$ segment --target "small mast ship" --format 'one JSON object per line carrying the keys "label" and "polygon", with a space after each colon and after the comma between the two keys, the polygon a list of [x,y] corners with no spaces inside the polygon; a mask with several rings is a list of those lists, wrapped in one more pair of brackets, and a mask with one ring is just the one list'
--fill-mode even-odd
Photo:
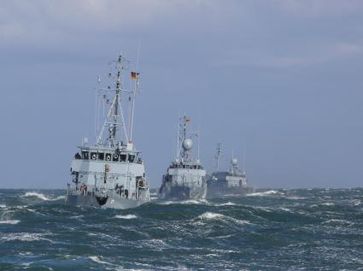
{"label": "small mast ship", "polygon": [[[163,176],[162,183],[159,192],[159,199],[166,200],[187,200],[191,199],[196,200],[205,199],[207,190],[206,177],[206,172],[200,162],[199,157],[196,160],[192,156],[192,149],[193,145],[192,136],[198,136],[198,134],[188,134],[187,129],[191,118],[184,116],[180,121],[178,132],[177,149],[177,156],[176,158],[167,169],[167,173]],[[199,150],[197,155],[199,156]]]}
{"label": "small mast ship", "polygon": [[[66,199],[66,203],[73,205],[90,206],[97,207],[122,209],[133,208],[150,201],[150,196],[148,183],[145,176],[145,167],[139,151],[135,149],[132,132],[133,128],[135,99],[139,84],[139,73],[135,72],[131,72],[131,79],[134,83],[133,90],[128,90],[124,88],[123,81],[123,72],[126,68],[127,61],[121,54],[115,62],[115,72],[108,74],[108,81],[114,81],[114,86],[109,85],[107,88],[101,88],[98,92],[99,100],[97,104],[102,106],[101,117],[105,119],[97,138],[96,144],[90,146],[85,139],[74,157],[71,164],[71,169],[72,183],[68,184]],[[128,128],[126,125],[123,108],[124,103],[128,103]]]}
{"label": "small mast ship", "polygon": [[227,196],[232,195],[244,195],[253,192],[253,188],[248,185],[247,175],[245,171],[240,169],[238,165],[238,160],[232,156],[230,163],[230,167],[229,171],[220,171],[220,159],[222,151],[222,147],[220,143],[217,146],[217,152],[215,157],[216,161],[216,171],[211,174],[208,178],[207,183],[208,188],[207,191],[207,198],[215,198]]}

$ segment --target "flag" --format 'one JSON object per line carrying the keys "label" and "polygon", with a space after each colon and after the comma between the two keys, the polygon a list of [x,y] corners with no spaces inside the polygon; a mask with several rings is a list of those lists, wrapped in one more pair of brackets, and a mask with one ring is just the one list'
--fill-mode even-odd
{"label": "flag", "polygon": [[137,72],[131,72],[131,79],[134,80],[138,80],[139,78],[139,74],[141,73]]}

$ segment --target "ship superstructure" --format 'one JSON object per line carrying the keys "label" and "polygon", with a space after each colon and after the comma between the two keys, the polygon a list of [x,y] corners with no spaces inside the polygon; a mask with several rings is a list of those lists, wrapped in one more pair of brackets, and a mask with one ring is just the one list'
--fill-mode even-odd
{"label": "ship superstructure", "polygon": [[207,185],[208,183],[207,198],[221,197],[229,195],[245,195],[245,194],[253,191],[253,188],[248,185],[247,176],[245,170],[241,170],[238,165],[238,159],[232,156],[230,163],[230,167],[228,171],[220,171],[220,160],[222,153],[222,145],[219,143],[217,146],[216,157],[215,155],[216,163],[216,169],[208,178]]}
{"label": "ship superstructure", "polygon": [[[141,157],[140,152],[136,150],[133,140],[133,130],[135,98],[138,90],[139,82],[139,72],[131,72],[132,90],[127,90],[123,83],[124,71],[126,70],[128,61],[124,57],[120,55],[114,63],[114,71],[108,74],[108,81],[113,83],[103,88],[99,88],[98,96],[101,101],[97,103],[101,112],[99,116],[104,119],[95,144],[89,145],[87,140],[83,140],[82,144],[72,160],[71,169],[72,182],[68,185],[66,201],[68,204],[123,209],[136,207],[151,200],[150,199],[148,181],[146,180],[144,162]],[[126,123],[124,108],[125,104],[128,108],[127,117],[128,122]]]}
{"label": "ship superstructure", "polygon": [[[159,191],[159,199],[176,200],[186,200],[193,199],[197,200],[206,198],[206,172],[200,162],[199,157],[195,159],[192,152],[193,144],[193,137],[199,137],[196,133],[192,134],[188,133],[188,128],[190,121],[190,117],[185,116],[180,119],[177,141],[177,153],[176,158],[167,169],[167,171],[162,180],[162,184]],[[199,143],[198,145],[198,157],[199,155]]]}

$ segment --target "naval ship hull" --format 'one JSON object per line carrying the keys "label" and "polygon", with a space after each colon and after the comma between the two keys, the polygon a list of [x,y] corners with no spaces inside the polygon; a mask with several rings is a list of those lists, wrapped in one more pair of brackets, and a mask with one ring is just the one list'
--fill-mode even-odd
{"label": "naval ship hull", "polygon": [[254,191],[253,187],[228,187],[223,183],[208,183],[207,196],[208,199],[214,198],[218,198],[230,196],[244,196],[249,193],[251,193]]}
{"label": "naval ship hull", "polygon": [[83,193],[73,193],[75,192],[66,194],[66,204],[77,206],[81,206],[101,208],[125,209],[135,208],[150,201],[149,200],[133,199],[128,199],[120,197],[118,194],[114,193],[109,194],[106,196],[98,196],[91,192]]}
{"label": "naval ship hull", "polygon": [[194,187],[182,185],[176,185],[169,183],[164,183],[164,185],[160,188],[159,195],[159,199],[166,200],[180,201],[181,200],[198,200],[205,199],[207,194],[207,191],[206,186],[198,187]]}

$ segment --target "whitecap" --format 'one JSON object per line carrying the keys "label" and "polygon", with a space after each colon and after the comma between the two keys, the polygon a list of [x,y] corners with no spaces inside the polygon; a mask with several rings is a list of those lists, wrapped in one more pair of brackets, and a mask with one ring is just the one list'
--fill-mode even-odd
{"label": "whitecap", "polygon": [[326,203],[322,203],[322,205],[327,206],[334,206],[335,204],[331,202],[324,202]]}
{"label": "whitecap", "polygon": [[206,212],[198,216],[199,219],[204,219],[209,220],[213,219],[222,218],[224,217],[224,215],[216,213],[210,212]]}
{"label": "whitecap", "polygon": [[354,206],[358,206],[361,205],[361,200],[357,199],[353,200],[352,199],[352,203]]}
{"label": "whitecap", "polygon": [[162,201],[157,204],[164,205],[181,204],[186,205],[195,205],[208,204],[208,201],[204,199],[199,199],[201,200],[191,200],[175,201]]}
{"label": "whitecap", "polygon": [[227,202],[225,203],[219,203],[212,204],[210,205],[218,207],[223,206],[237,206],[238,204],[231,202]]}
{"label": "whitecap", "polygon": [[54,201],[61,200],[65,199],[65,195],[60,195],[62,196],[59,196],[53,199],[49,199]]}
{"label": "whitecap", "polygon": [[51,200],[48,197],[41,193],[35,192],[26,192],[24,195],[24,197],[35,197],[39,199],[47,201],[47,200]]}
{"label": "whitecap", "polygon": [[0,224],[10,224],[14,225],[19,223],[21,221],[19,220],[0,220]]}
{"label": "whitecap", "polygon": [[292,210],[288,208],[284,207],[280,207],[277,209],[287,212],[292,212]]}
{"label": "whitecap", "polygon": [[0,208],[5,208],[8,207],[4,204],[0,204]]}
{"label": "whitecap", "polygon": [[331,219],[327,220],[321,223],[324,224],[341,224],[345,225],[350,226],[354,225],[354,223],[350,221],[341,219]]}
{"label": "whitecap", "polygon": [[275,190],[267,190],[269,191],[259,192],[246,194],[246,196],[264,196],[279,195],[283,195],[283,193]]}
{"label": "whitecap", "polygon": [[132,214],[129,214],[125,215],[116,215],[115,218],[126,219],[136,219],[137,217],[136,215]]}
{"label": "whitecap", "polygon": [[24,232],[22,233],[12,233],[2,236],[1,236],[0,240],[7,241],[22,241],[27,242],[44,240],[47,241],[52,242],[51,240],[44,238],[43,239],[44,234],[38,233],[28,233]]}
{"label": "whitecap", "polygon": [[100,257],[96,256],[89,256],[88,258],[97,263],[101,264],[110,265],[114,266],[114,264],[101,260]]}
{"label": "whitecap", "polygon": [[292,200],[302,200],[307,199],[305,197],[295,196],[288,196],[285,198]]}
{"label": "whitecap", "polygon": [[232,217],[226,216],[222,214],[210,212],[206,212],[198,216],[198,219],[202,220],[216,220],[231,221],[237,224],[243,225],[246,224],[251,224],[249,221],[236,219]]}

